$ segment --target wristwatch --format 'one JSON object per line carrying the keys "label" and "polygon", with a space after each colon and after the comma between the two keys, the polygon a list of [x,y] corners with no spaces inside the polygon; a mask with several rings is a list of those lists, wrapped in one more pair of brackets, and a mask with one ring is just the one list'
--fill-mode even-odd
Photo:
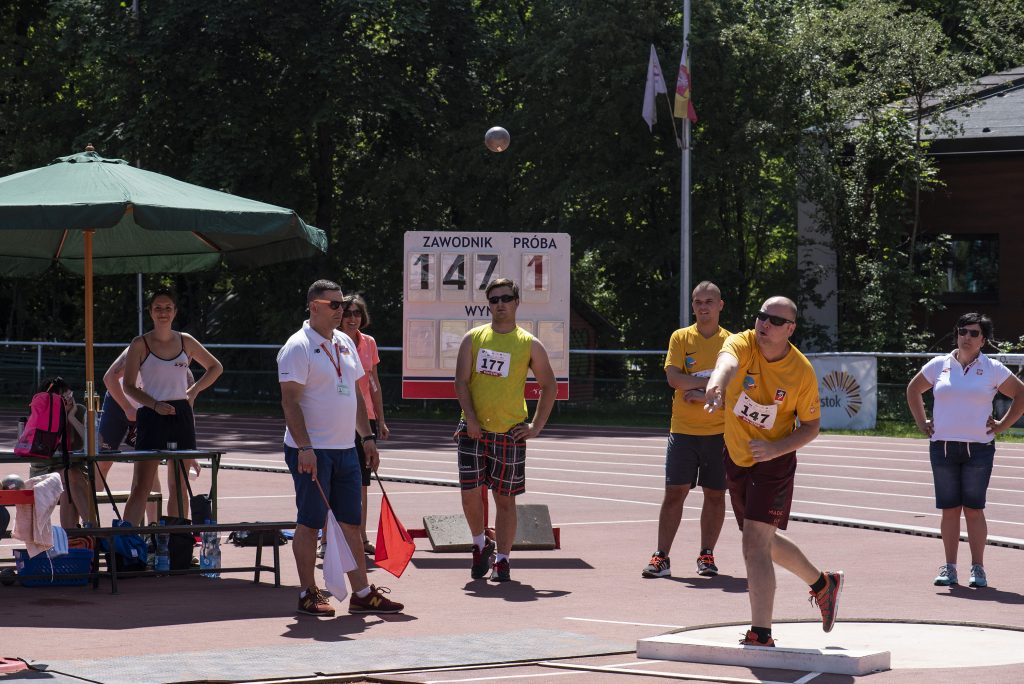
{"label": "wristwatch", "polygon": [[360,443],[363,444],[367,442],[368,441],[376,441],[376,435],[372,434],[360,438]]}
{"label": "wristwatch", "polygon": [[310,445],[306,445],[308,446],[303,446],[297,447],[297,451],[301,453],[301,452],[309,450],[310,451],[315,450],[313,449],[315,448]]}

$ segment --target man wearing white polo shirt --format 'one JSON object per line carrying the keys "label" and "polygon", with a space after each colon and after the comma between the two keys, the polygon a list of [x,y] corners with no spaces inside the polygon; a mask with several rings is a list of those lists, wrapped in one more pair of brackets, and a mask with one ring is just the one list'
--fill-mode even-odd
{"label": "man wearing white polo shirt", "polygon": [[314,580],[318,531],[325,526],[328,512],[337,518],[358,567],[347,574],[352,590],[348,613],[359,614],[399,613],[405,606],[387,598],[388,588],[371,586],[367,580],[361,530],[361,470],[354,440],[361,439],[371,469],[377,469],[379,457],[361,396],[355,383],[365,374],[355,346],[349,337],[337,330],[342,318],[343,296],[340,286],[328,280],[318,280],[311,285],[307,293],[309,319],[282,347],[277,358],[283,409],[286,423],[285,458],[295,486],[297,513],[293,550],[301,586],[298,612],[321,617],[334,617],[335,611]]}

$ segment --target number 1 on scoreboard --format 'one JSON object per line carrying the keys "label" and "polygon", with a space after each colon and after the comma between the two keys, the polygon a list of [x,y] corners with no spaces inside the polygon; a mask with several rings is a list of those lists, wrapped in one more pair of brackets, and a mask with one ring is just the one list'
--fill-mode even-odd
{"label": "number 1 on scoreboard", "polygon": [[435,285],[437,277],[436,270],[436,255],[431,253],[414,253],[408,253],[406,274],[407,296],[408,301],[418,302],[433,301],[437,298]]}
{"label": "number 1 on scoreboard", "polygon": [[549,300],[550,294],[551,260],[549,254],[525,253],[522,256],[522,280],[521,285],[522,297],[523,301],[544,302]]}

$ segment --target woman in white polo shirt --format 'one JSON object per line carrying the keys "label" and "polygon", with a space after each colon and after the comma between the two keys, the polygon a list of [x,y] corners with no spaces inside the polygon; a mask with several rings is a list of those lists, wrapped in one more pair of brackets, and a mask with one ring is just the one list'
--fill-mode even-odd
{"label": "woman in white polo shirt", "polygon": [[[961,511],[965,519],[971,556],[970,587],[984,587],[988,584],[984,568],[983,555],[987,538],[987,526],[984,510],[995,450],[994,436],[1012,426],[1024,412],[1024,383],[999,361],[988,357],[980,351],[992,339],[993,323],[986,315],[970,312],[959,317],[955,330],[956,348],[949,354],[931,359],[913,378],[907,388],[908,405],[918,427],[930,440],[930,458],[935,487],[936,507],[942,510],[941,531],[946,559],[934,581],[937,586],[958,585],[956,562],[960,536]],[[993,419],[993,399],[998,391],[1013,400],[1005,415],[999,420]],[[926,417],[923,395],[929,388],[934,392],[933,420]]]}

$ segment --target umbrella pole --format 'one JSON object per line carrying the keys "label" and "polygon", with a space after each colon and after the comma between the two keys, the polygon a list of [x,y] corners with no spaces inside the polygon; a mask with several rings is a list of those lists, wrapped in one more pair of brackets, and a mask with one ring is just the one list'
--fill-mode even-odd
{"label": "umbrella pole", "polygon": [[85,348],[86,364],[85,368],[86,378],[85,397],[87,414],[86,447],[86,454],[91,457],[96,455],[96,422],[97,400],[94,383],[94,354],[93,343],[94,339],[93,322],[93,269],[92,265],[94,229],[85,229],[84,234],[84,268],[85,290]]}

